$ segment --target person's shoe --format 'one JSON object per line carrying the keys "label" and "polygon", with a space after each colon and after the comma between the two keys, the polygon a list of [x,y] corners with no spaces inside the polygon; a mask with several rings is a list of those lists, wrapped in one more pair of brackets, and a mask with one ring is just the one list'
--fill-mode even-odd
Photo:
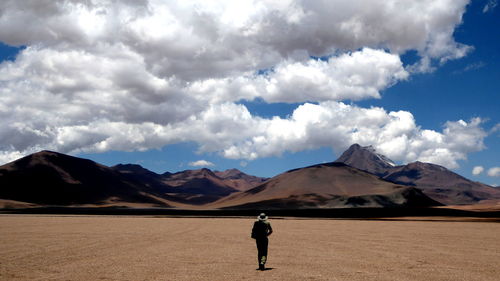
{"label": "person's shoe", "polygon": [[263,271],[264,269],[265,271],[265,265],[262,263],[260,263],[259,266],[259,270]]}

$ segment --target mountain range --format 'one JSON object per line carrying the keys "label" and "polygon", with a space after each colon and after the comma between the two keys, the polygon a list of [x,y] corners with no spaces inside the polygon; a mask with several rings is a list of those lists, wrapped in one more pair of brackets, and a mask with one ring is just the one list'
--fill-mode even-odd
{"label": "mountain range", "polygon": [[413,186],[421,190],[427,195],[433,199],[447,205],[457,205],[474,204],[484,200],[495,199],[500,199],[500,193],[498,189],[479,182],[472,181],[453,172],[441,166],[435,164],[419,162],[414,162],[404,165],[396,166],[393,161],[382,155],[378,154],[371,146],[363,147],[355,143],[339,157],[335,162],[340,162],[370,173],[377,175],[382,179],[402,185]]}
{"label": "mountain range", "polygon": [[425,207],[442,205],[438,202],[433,200],[414,187],[403,186],[382,180],[377,176],[352,167],[343,163],[326,163],[289,171],[279,175],[252,189],[242,192],[233,194],[209,205],[214,208],[253,209],[263,208],[267,209],[332,208],[370,207]]}
{"label": "mountain range", "polygon": [[0,167],[0,208],[19,208],[37,206],[83,206],[87,207],[118,206],[150,208],[207,209],[289,209],[375,207],[420,207],[473,204],[487,200],[500,200],[500,190],[484,184],[471,181],[438,165],[418,162],[398,166],[385,156],[377,153],[375,149],[354,144],[335,161],[292,170],[269,179],[248,175],[236,169],[213,171],[209,169],[187,170],[175,173],[158,174],[134,164],[121,164],[111,167],[105,166],[92,161],[49,151],[44,151],[30,155]]}
{"label": "mountain range", "polygon": [[186,204],[197,205],[205,204],[219,199],[233,193],[246,190],[265,181],[267,179],[248,175],[236,169],[231,169],[224,171],[211,171],[210,169],[204,168],[197,170],[187,170],[175,173],[171,173],[167,172],[161,175],[150,171],[138,165],[128,164],[125,165],[121,164],[111,168],[118,171],[126,178],[132,181],[140,183],[159,194],[173,201]]}
{"label": "mountain range", "polygon": [[49,206],[114,206],[188,208],[217,200],[230,194],[244,190],[264,181],[266,179],[247,175],[235,169],[219,172],[213,172],[207,169],[191,170],[174,173],[157,174],[138,165],[128,164],[108,167],[92,161],[50,151],[42,151],[7,164],[0,167],[0,200],[4,207]]}

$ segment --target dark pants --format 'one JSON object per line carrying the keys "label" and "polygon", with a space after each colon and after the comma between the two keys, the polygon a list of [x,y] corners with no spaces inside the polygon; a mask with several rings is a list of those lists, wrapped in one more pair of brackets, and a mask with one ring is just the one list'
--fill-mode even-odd
{"label": "dark pants", "polygon": [[264,238],[262,238],[256,239],[256,243],[258,251],[258,260],[259,264],[265,264],[267,259],[268,247],[268,238],[266,237]]}

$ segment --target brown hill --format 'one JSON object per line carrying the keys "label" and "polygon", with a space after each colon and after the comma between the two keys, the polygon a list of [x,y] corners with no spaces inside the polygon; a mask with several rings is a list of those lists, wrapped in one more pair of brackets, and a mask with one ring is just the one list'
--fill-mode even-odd
{"label": "brown hill", "polygon": [[0,167],[0,198],[4,199],[43,205],[58,205],[62,206],[94,204],[99,205],[113,205],[142,204],[146,206],[156,206],[169,207],[168,201],[162,199],[147,191],[140,185],[121,176],[121,174],[110,168],[96,163],[92,161],[49,151],[43,151],[28,156],[7,164]]}
{"label": "brown hill", "polygon": [[411,185],[421,189],[427,195],[435,200],[447,205],[456,205],[475,204],[483,200],[500,199],[500,191],[490,186],[469,180],[441,166],[428,163],[414,162],[403,166],[399,166],[391,169],[388,172],[383,178],[390,181],[400,184]]}
{"label": "brown hill", "polygon": [[262,183],[267,180],[267,178],[263,178],[246,174],[242,172],[237,169],[230,169],[223,171],[218,171],[214,172],[219,178],[223,179],[226,184],[239,191],[245,191],[254,187]]}
{"label": "brown hill", "polygon": [[197,170],[187,170],[165,176],[162,180],[163,183],[171,187],[167,194],[174,200],[189,204],[199,205],[215,201],[230,194],[239,191],[232,187],[208,169],[205,168]]}
{"label": "brown hill", "polygon": [[393,166],[391,160],[375,151],[372,147],[362,147],[355,143],[334,162],[344,163],[356,168],[372,173],[381,177],[386,180],[399,184],[416,187],[421,190],[428,196],[435,200],[448,205],[454,205],[475,204],[484,200],[496,199],[500,199],[500,192],[492,187],[481,183],[472,181],[461,176],[441,166],[429,163],[416,162],[401,166]]}
{"label": "brown hill", "polygon": [[163,182],[181,191],[190,193],[211,194],[224,196],[238,191],[231,187],[224,182],[224,180],[219,177],[210,170],[206,168],[196,170],[187,170],[172,174],[169,176],[164,178]]}
{"label": "brown hill", "polygon": [[247,191],[232,195],[207,206],[215,208],[265,208],[269,209],[276,208],[333,208],[356,207],[402,207],[406,206],[419,207],[441,205],[429,198],[417,189],[410,187],[405,187],[385,181],[374,175],[349,166],[342,163],[328,163],[289,171],[272,178],[264,183]]}
{"label": "brown hill", "polygon": [[257,177],[248,175],[236,169],[232,169],[220,172],[215,172],[205,168],[197,170],[187,170],[175,173],[170,173],[158,174],[144,168],[139,165],[127,164],[120,164],[112,167],[129,179],[140,183],[153,190],[157,194],[169,200],[185,204],[199,205],[215,201],[232,193],[249,189],[264,181],[264,179]]}

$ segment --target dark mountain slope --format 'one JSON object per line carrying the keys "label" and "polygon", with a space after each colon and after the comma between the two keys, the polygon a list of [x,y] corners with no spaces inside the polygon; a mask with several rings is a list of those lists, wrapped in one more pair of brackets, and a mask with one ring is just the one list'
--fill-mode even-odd
{"label": "dark mountain slope", "polygon": [[388,171],[388,173],[383,178],[396,183],[414,186],[422,190],[426,194],[437,201],[450,205],[474,204],[483,200],[500,199],[500,191],[493,188],[487,185],[469,180],[441,166],[428,163],[415,162],[402,166],[396,167]]}
{"label": "dark mountain slope", "polygon": [[145,191],[138,183],[129,181],[113,169],[88,160],[48,151],[43,151],[28,156],[7,164],[0,167],[0,198],[45,205],[103,204],[113,202],[144,203],[160,206],[169,206],[166,202]]}

